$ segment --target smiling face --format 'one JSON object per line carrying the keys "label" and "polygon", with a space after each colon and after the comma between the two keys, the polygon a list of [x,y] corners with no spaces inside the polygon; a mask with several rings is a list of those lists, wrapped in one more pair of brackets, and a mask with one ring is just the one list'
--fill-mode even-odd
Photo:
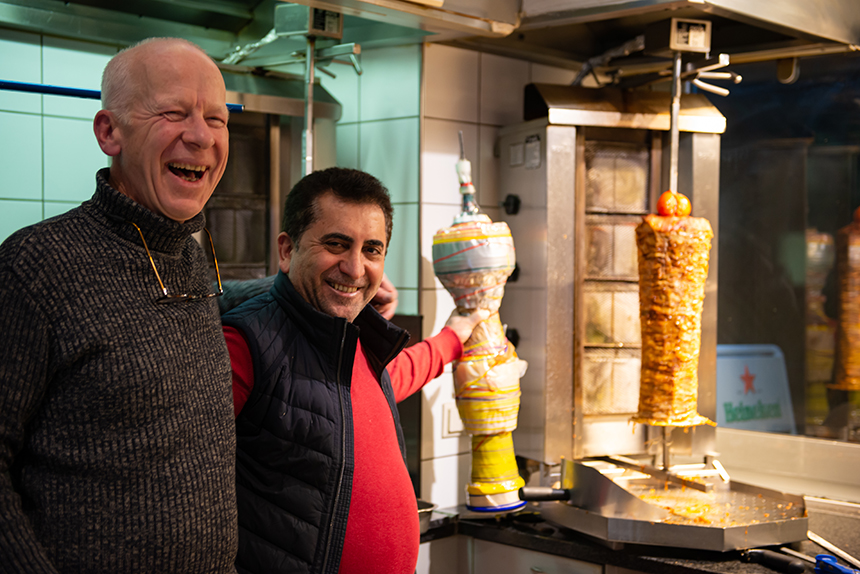
{"label": "smiling face", "polygon": [[219,70],[211,59],[193,46],[178,42],[156,41],[134,49],[135,53],[129,55],[128,81],[134,82],[134,89],[124,113],[102,110],[96,116],[94,128],[102,150],[112,157],[110,183],[116,189],[155,213],[177,221],[186,221],[199,213],[211,195],[225,170],[228,154],[228,115],[224,82]]}
{"label": "smiling face", "polygon": [[362,204],[342,201],[332,193],[325,193],[316,200],[316,220],[303,232],[297,244],[284,232],[278,238],[281,271],[287,274],[299,294],[318,311],[352,322],[375,295],[383,278],[386,243],[386,226],[382,209],[374,204]]}

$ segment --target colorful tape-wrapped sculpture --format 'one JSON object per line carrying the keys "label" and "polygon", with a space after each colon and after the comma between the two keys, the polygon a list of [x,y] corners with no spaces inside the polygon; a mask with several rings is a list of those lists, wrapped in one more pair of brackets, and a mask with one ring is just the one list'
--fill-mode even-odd
{"label": "colorful tape-wrapped sculpture", "polygon": [[511,432],[516,428],[520,396],[519,378],[524,374],[527,364],[518,358],[513,345],[507,340],[498,313],[506,282],[515,265],[515,250],[509,228],[505,222],[493,222],[486,215],[478,213],[474,200],[475,190],[471,183],[470,163],[461,156],[457,169],[463,201],[463,211],[450,227],[439,230],[433,238],[433,261],[435,274],[453,297],[460,313],[470,313],[480,309],[489,310],[490,316],[478,325],[464,346],[463,357],[453,365],[457,407],[465,429],[472,437],[472,464],[471,481],[467,488],[468,499],[467,507],[476,511],[494,512],[516,510],[525,505],[518,497],[518,490],[525,483],[518,473]]}

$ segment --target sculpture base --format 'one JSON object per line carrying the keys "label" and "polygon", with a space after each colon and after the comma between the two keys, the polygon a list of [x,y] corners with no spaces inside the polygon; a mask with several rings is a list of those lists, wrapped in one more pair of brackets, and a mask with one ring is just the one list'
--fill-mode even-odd
{"label": "sculpture base", "polygon": [[522,509],[526,505],[526,501],[519,500],[518,490],[513,491],[483,495],[477,495],[467,494],[467,501],[466,505],[467,509],[476,512],[485,512],[489,513],[510,512]]}

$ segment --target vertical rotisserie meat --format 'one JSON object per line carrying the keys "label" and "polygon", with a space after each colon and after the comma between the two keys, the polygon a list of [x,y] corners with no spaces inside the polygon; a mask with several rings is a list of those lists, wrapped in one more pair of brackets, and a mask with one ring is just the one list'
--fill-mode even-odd
{"label": "vertical rotisserie meat", "polygon": [[838,290],[838,312],[835,382],[830,387],[845,390],[860,390],[860,223],[855,213],[855,221],[839,230],[836,237]]}
{"label": "vertical rotisserie meat", "polygon": [[713,423],[697,413],[698,361],[701,338],[701,318],[708,267],[710,244],[713,234],[710,224],[705,218],[647,215],[636,229],[638,254],[641,337],[641,371],[638,413],[633,417],[634,421],[653,425],[688,426]]}

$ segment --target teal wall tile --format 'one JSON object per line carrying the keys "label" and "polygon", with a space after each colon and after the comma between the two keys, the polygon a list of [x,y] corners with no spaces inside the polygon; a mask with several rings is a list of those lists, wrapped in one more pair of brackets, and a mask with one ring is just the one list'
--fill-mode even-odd
{"label": "teal wall tile", "polygon": [[419,201],[418,187],[419,183],[419,118],[411,118],[360,123],[359,145],[360,168],[379,178],[390,191],[393,203],[410,203]]}
{"label": "teal wall tile", "polygon": [[420,45],[381,48],[369,50],[363,53],[361,62],[364,72],[360,80],[360,118],[362,122],[372,120],[417,116],[420,112],[420,87],[421,49]]}
{"label": "teal wall tile", "polygon": [[4,134],[0,139],[0,173],[4,174],[0,187],[0,198],[9,199],[25,199],[42,200],[42,121],[40,116],[21,113],[0,112],[0,134]]}
{"label": "teal wall tile", "polygon": [[359,131],[359,125],[354,123],[345,125],[339,124],[336,129],[336,147],[337,165],[343,167],[359,169],[359,143],[358,139]]}
{"label": "teal wall tile", "polygon": [[[396,310],[396,314],[407,315],[419,315],[418,296],[418,290],[404,288],[402,289],[398,289],[398,306]],[[416,337],[420,336],[420,332],[411,334]]]}
{"label": "teal wall tile", "polygon": [[320,84],[342,105],[342,113],[339,123],[346,123],[359,121],[359,77],[351,66],[332,64],[326,68],[336,75],[336,79],[319,72]]}
{"label": "teal wall tile", "polygon": [[95,184],[95,171],[108,165],[108,160],[99,147],[92,131],[92,122],[87,120],[62,118],[44,117],[44,196],[45,200],[81,201],[91,198]]}
{"label": "teal wall tile", "polygon": [[[46,201],[44,204],[43,217],[47,219],[64,213],[75,207],[79,206],[81,202],[52,202]],[[93,192],[95,191],[95,183],[92,184]]]}
{"label": "teal wall tile", "polygon": [[4,241],[7,237],[20,228],[39,222],[42,218],[42,203],[39,201],[30,201],[0,200],[0,241]]}
{"label": "teal wall tile", "polygon": [[[39,35],[0,28],[0,79],[11,81],[31,83],[41,83],[41,41]],[[41,96],[37,94],[31,94],[4,90],[0,90],[0,110],[41,113]]]}
{"label": "teal wall tile", "polygon": [[419,254],[419,204],[413,204],[395,204],[392,238],[389,245],[385,268],[388,276],[396,288],[418,288]]}
{"label": "teal wall tile", "polygon": [[[101,76],[105,65],[117,51],[113,48],[91,43],[49,37],[45,37],[42,54],[43,68],[42,79],[45,84],[96,90],[100,90]],[[101,107],[100,101],[60,96],[44,96],[44,113],[48,115],[57,115],[75,117],[91,120]]]}

